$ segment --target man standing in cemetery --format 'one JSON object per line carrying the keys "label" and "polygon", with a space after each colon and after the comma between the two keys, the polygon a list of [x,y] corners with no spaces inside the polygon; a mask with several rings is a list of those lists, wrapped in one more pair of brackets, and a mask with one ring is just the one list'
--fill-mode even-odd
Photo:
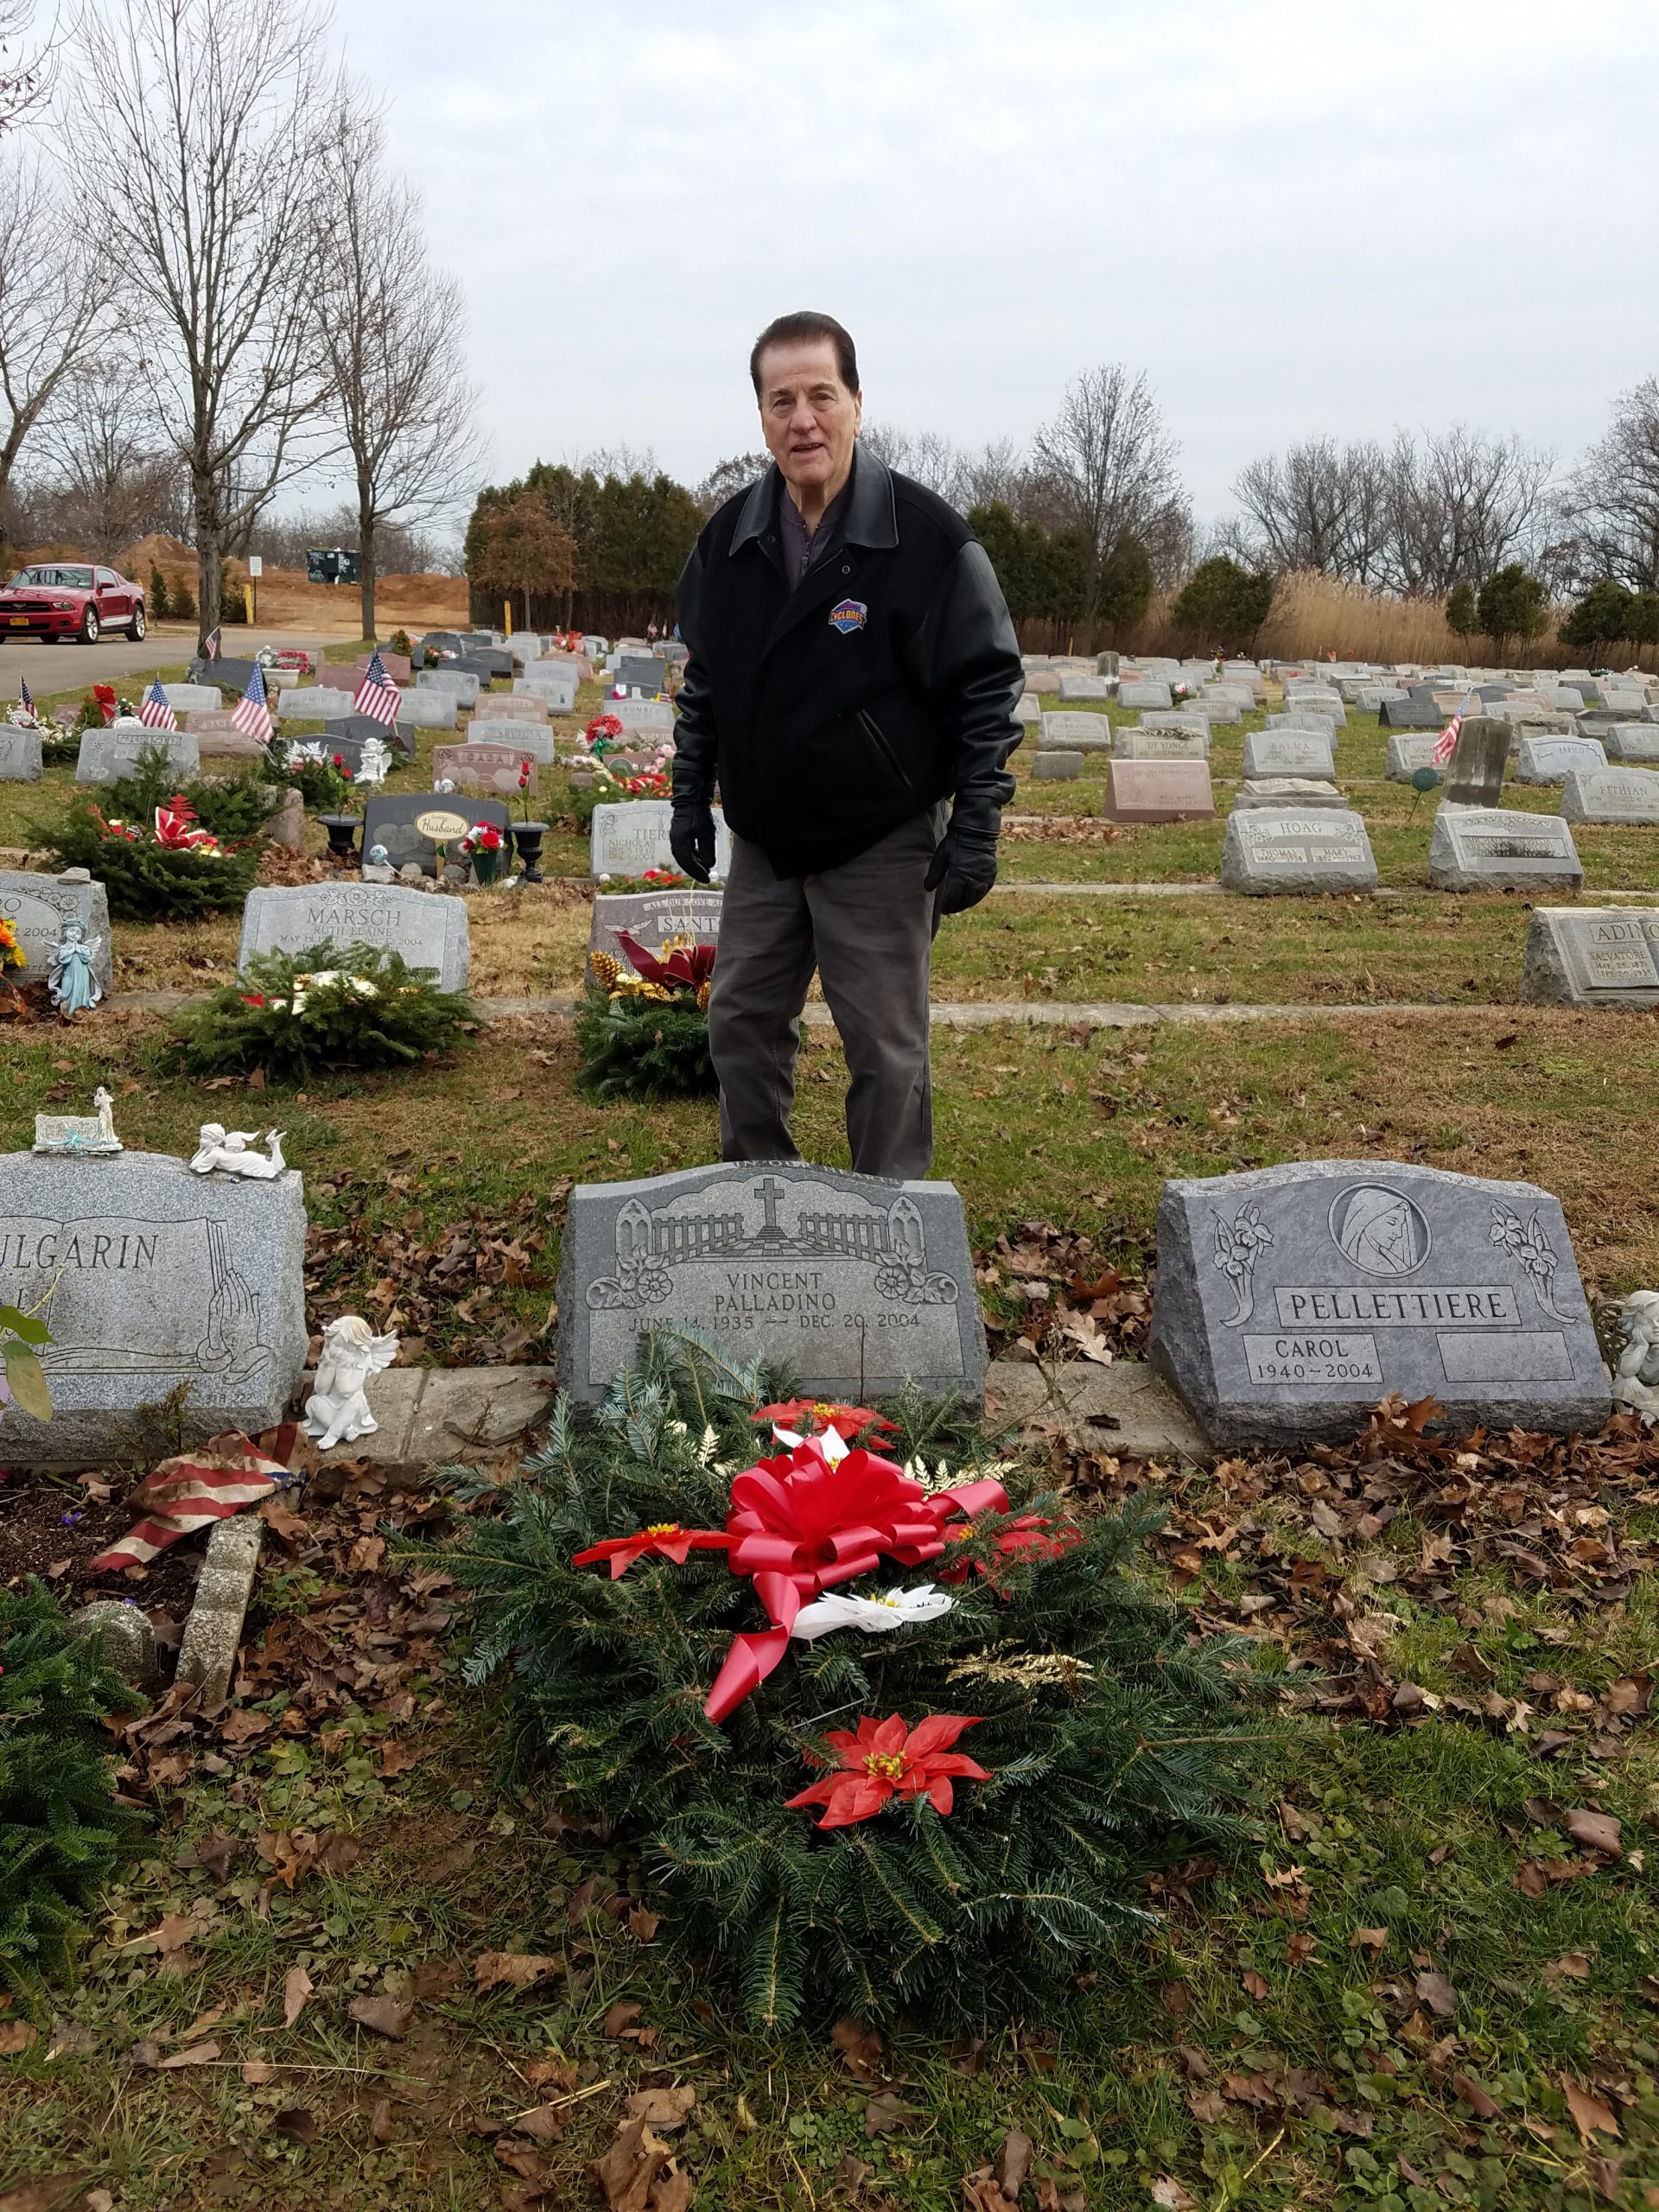
{"label": "man standing in cemetery", "polygon": [[1024,682],[1015,634],[988,558],[961,516],[857,445],[862,401],[852,338],[829,315],[799,312],[773,321],[755,344],[749,365],[772,467],[721,507],[702,531],[677,587],[678,628],[690,648],[677,729],[671,846],[683,870],[706,881],[714,866],[716,785],[734,840],[709,1011],[710,1047],[720,1084],[722,1157],[730,1160],[797,1158],[790,1128],[801,1014],[815,966],[842,1039],[851,1077],[845,1112],[854,1169],[901,1179],[927,1175],[932,1148],[928,1022],[931,944],[940,917],[976,906],[995,885],[1001,809],[1015,787],[1005,765],[1022,734],[1013,713]]}

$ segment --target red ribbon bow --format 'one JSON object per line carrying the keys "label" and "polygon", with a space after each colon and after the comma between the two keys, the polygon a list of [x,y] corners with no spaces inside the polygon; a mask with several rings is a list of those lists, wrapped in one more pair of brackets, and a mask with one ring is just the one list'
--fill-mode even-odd
{"label": "red ribbon bow", "polygon": [[626,931],[619,929],[615,936],[635,970],[645,981],[667,988],[679,986],[698,990],[712,976],[717,948],[712,943],[673,948],[664,959],[651,953]]}
{"label": "red ribbon bow", "polygon": [[1002,1484],[986,1479],[930,1494],[892,1463],[863,1448],[831,1461],[815,1436],[786,1454],[761,1463],[734,1478],[726,1532],[733,1540],[728,1558],[734,1573],[748,1574],[773,1626],[766,1631],[735,1636],[704,1705],[709,1720],[722,1720],[781,1662],[799,1609],[823,1591],[871,1571],[884,1554],[909,1567],[938,1556],[944,1550],[944,1526],[954,1516],[1008,1510]]}

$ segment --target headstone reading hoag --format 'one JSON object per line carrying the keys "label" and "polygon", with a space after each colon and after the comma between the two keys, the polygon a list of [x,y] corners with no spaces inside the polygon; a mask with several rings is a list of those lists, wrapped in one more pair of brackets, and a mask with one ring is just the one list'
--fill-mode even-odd
{"label": "headstone reading hoag", "polygon": [[476,823],[491,822],[501,831],[505,843],[510,848],[510,809],[500,798],[431,792],[404,794],[375,794],[365,801],[359,848],[365,859],[376,844],[385,845],[394,869],[414,863],[430,877],[438,874],[440,847],[449,860],[460,862],[459,842]]}
{"label": "headstone reading hoag", "polygon": [[1632,1007],[1644,1010],[1659,1007],[1659,908],[1535,907],[1531,913],[1520,996],[1527,1002]]}
{"label": "headstone reading hoag", "polygon": [[1451,1427],[1596,1432],[1610,1413],[1609,1385],[1559,1202],[1544,1189],[1392,1162],[1334,1160],[1166,1184],[1158,1215],[1158,1281],[1150,1352],[1217,1447],[1294,1448],[1311,1440],[1350,1436],[1383,1395],[1436,1399]]}
{"label": "headstone reading hoag", "polygon": [[[672,804],[667,800],[633,800],[618,803],[604,802],[594,807],[590,833],[590,870],[594,876],[639,877],[655,868],[678,870],[668,841]],[[713,809],[716,834],[715,874],[722,880],[728,874],[731,862],[731,839],[721,808]]]}
{"label": "headstone reading hoag", "polygon": [[1559,816],[1473,807],[1443,806],[1436,811],[1430,846],[1428,872],[1431,887],[1447,891],[1580,888],[1584,871],[1567,823]]}
{"label": "headstone reading hoag", "polygon": [[16,1464],[104,1464],[111,1453],[130,1451],[134,1415],[184,1387],[183,1421],[192,1440],[232,1427],[254,1435],[282,1421],[307,1354],[302,1274],[306,1224],[301,1175],[290,1170],[269,1181],[192,1174],[181,1159],[128,1151],[107,1158],[14,1154],[0,1156],[0,1273],[9,1300],[38,1313],[52,1336],[40,1354],[53,1401],[53,1421],[36,1425],[11,1405],[5,1421],[6,1456]]}
{"label": "headstone reading hoag", "polygon": [[435,969],[439,989],[465,990],[469,971],[469,931],[465,899],[434,895],[414,887],[327,881],[297,887],[256,887],[245,899],[238,967],[254,956],[276,951],[298,952],[327,940],[339,946],[361,942],[398,953],[410,968]]}
{"label": "headstone reading hoag", "polygon": [[603,950],[626,961],[618,944],[617,931],[625,930],[646,949],[657,952],[670,938],[683,938],[694,943],[718,943],[722,894],[718,888],[694,886],[649,892],[595,895],[592,905],[588,951]]}
{"label": "headstone reading hoag", "polygon": [[12,970],[15,979],[27,982],[42,979],[66,919],[81,922],[89,937],[99,940],[93,964],[94,978],[106,993],[111,988],[112,968],[110,921],[105,887],[98,880],[65,880],[59,876],[27,871],[0,870],[0,918],[13,928],[27,963],[22,971]]}
{"label": "headstone reading hoag", "polygon": [[986,1350],[961,1198],[948,1182],[888,1182],[802,1163],[747,1162],[696,1168],[645,1180],[578,1185],[570,1194],[558,1286],[560,1383],[581,1401],[598,1400],[651,1328],[690,1325],[712,1337],[742,1363],[764,1355],[787,1364],[805,1395],[866,1403],[894,1396],[911,1381],[929,1396],[983,1392]]}
{"label": "headstone reading hoag", "polygon": [[1251,895],[1370,890],[1377,883],[1377,870],[1363,817],[1345,808],[1300,810],[1263,807],[1230,814],[1224,846],[1220,880],[1225,888]]}

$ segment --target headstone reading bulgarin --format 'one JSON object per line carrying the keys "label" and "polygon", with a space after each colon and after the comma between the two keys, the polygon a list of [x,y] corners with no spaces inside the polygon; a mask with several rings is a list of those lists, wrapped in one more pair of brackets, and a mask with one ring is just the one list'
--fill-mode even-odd
{"label": "headstone reading bulgarin", "polygon": [[29,982],[46,978],[49,959],[66,919],[78,920],[95,944],[93,976],[105,993],[111,989],[112,978],[111,930],[106,891],[100,881],[72,880],[31,871],[0,871],[0,918],[12,927],[28,963],[22,971],[12,970],[15,979]]}
{"label": "headstone reading bulgarin", "polygon": [[1377,883],[1377,870],[1363,817],[1344,808],[1304,810],[1259,808],[1230,814],[1224,847],[1220,880],[1227,889],[1253,895],[1369,890]]}
{"label": "headstone reading bulgarin", "polygon": [[1520,996],[1527,1002],[1652,1008],[1659,1006],[1659,909],[1567,907],[1535,907],[1531,913]]}
{"label": "headstone reading bulgarin", "polygon": [[1351,1435],[1383,1395],[1436,1399],[1452,1426],[1596,1432],[1610,1413],[1610,1388],[1559,1202],[1544,1189],[1391,1162],[1336,1160],[1166,1184],[1158,1215],[1158,1273],[1150,1351],[1216,1446],[1285,1447]]}
{"label": "headstone reading bulgarin", "polygon": [[626,962],[618,943],[617,931],[626,931],[640,944],[655,953],[672,937],[696,943],[718,943],[723,893],[716,887],[694,886],[655,892],[596,894],[592,905],[588,951],[601,950]]}
{"label": "headstone reading bulgarin", "polygon": [[128,1151],[105,1158],[16,1154],[0,1156],[0,1274],[10,1299],[38,1313],[52,1336],[40,1353],[54,1405],[50,1424],[32,1423],[15,1404],[7,1409],[5,1455],[16,1464],[104,1464],[111,1453],[130,1450],[133,1415],[185,1386],[184,1421],[191,1440],[232,1427],[253,1435],[281,1421],[307,1354],[302,1271],[306,1224],[302,1177],[291,1169],[270,1180],[193,1176],[181,1159]]}
{"label": "headstone reading bulgarin", "polygon": [[1450,891],[1508,889],[1576,889],[1582,886],[1584,871],[1567,823],[1560,817],[1512,810],[1442,805],[1435,816],[1430,846],[1428,872],[1432,887]]}
{"label": "headstone reading bulgarin", "polygon": [[[590,869],[594,876],[639,877],[657,868],[677,872],[678,866],[668,842],[672,804],[667,800],[636,800],[600,804],[594,808],[590,833]],[[731,840],[720,807],[713,809],[716,836],[715,874],[722,880],[730,873]]]}
{"label": "headstone reading bulgarin", "polygon": [[256,887],[245,899],[238,965],[242,968],[252,956],[275,951],[297,952],[326,940],[340,947],[360,942],[398,953],[410,968],[435,969],[437,988],[452,992],[467,988],[469,968],[468,920],[465,899],[432,894],[414,887],[327,881],[296,887]]}
{"label": "headstone reading bulgarin", "polygon": [[984,1387],[986,1349],[961,1198],[948,1182],[888,1182],[807,1164],[750,1162],[701,1167],[645,1180],[578,1185],[570,1192],[558,1288],[558,1379],[578,1400],[597,1400],[650,1328],[687,1325],[707,1333],[743,1363],[764,1355],[788,1363],[806,1395],[865,1403],[893,1396],[912,1379],[930,1396],[957,1392],[976,1400]]}
{"label": "headstone reading bulgarin", "polygon": [[510,809],[500,798],[429,792],[423,794],[374,795],[365,802],[360,845],[365,856],[377,844],[385,845],[394,869],[416,863],[430,877],[438,874],[440,846],[449,860],[460,861],[459,842],[476,823],[493,823],[510,846]]}

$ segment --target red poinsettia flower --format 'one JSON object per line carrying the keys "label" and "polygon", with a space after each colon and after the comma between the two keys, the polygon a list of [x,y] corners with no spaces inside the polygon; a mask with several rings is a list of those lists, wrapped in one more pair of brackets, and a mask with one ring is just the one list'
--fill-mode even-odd
{"label": "red poinsettia flower", "polygon": [[981,1716],[931,1715],[909,1730],[902,1715],[895,1713],[883,1721],[863,1716],[855,1731],[829,1731],[827,1740],[837,1749],[840,1762],[830,1772],[785,1802],[791,1808],[818,1803],[827,1808],[817,1826],[827,1830],[874,1817],[895,1795],[912,1798],[925,1795],[939,1815],[949,1815],[953,1806],[952,1777],[988,1780],[991,1774],[966,1756],[948,1751],[965,1728],[978,1724]]}
{"label": "red poinsettia flower", "polygon": [[263,994],[241,994],[242,1002],[254,1007],[264,1007],[267,1002]]}
{"label": "red poinsettia flower", "polygon": [[751,1417],[756,1424],[778,1424],[800,1434],[817,1433],[832,1429],[848,1443],[871,1428],[887,1433],[896,1433],[894,1423],[869,1408],[801,1398],[762,1406]]}
{"label": "red poinsettia flower", "polygon": [[667,988],[682,987],[698,991],[712,977],[717,946],[702,944],[664,948],[666,957],[660,958],[646,950],[626,931],[617,930],[617,939],[635,970],[645,981]]}
{"label": "red poinsettia flower", "polygon": [[[1000,1556],[1056,1559],[1083,1539],[1083,1531],[1074,1522],[1055,1522],[1038,1515],[1020,1516],[998,1532],[995,1539]],[[955,1585],[965,1580],[970,1570],[994,1579],[996,1563],[974,1558],[937,1570],[937,1580]],[[959,1543],[970,1540],[980,1532],[970,1521],[946,1529],[946,1541]]]}
{"label": "red poinsettia flower", "polygon": [[608,1559],[612,1580],[619,1579],[641,1557],[655,1554],[665,1557],[678,1566],[684,1564],[691,1550],[728,1550],[732,1541],[725,1533],[684,1529],[676,1522],[656,1523],[630,1536],[606,1540],[573,1556],[572,1565],[582,1565]]}

